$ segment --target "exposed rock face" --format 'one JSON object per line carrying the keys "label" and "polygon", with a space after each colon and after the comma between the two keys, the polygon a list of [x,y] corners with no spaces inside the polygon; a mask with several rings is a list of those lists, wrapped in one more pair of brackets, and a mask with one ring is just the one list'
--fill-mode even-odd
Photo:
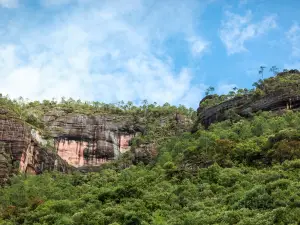
{"label": "exposed rock face", "polygon": [[157,150],[156,146],[154,143],[150,143],[148,144],[144,144],[133,150],[135,154],[134,163],[143,162],[147,164],[148,163],[154,158],[156,157],[158,153]]}
{"label": "exposed rock face", "polygon": [[44,119],[47,125],[47,129],[51,137],[53,137],[55,141],[55,147],[59,156],[75,167],[94,166],[98,166],[108,161],[115,159],[117,159],[120,154],[130,150],[129,142],[138,132],[143,132],[143,128],[137,125],[131,117],[106,115],[100,115],[90,116],[79,114],[65,114],[59,111],[54,111],[46,115]]}
{"label": "exposed rock face", "polygon": [[[253,113],[260,111],[276,111],[286,109],[298,109],[300,106],[300,95],[299,90],[300,84],[300,73],[294,70],[287,72],[278,74],[277,76],[283,76],[290,73],[294,73],[294,79],[296,80],[289,84],[283,83],[281,84],[279,83],[275,90],[265,89],[266,94],[261,96],[245,95],[241,96],[237,96],[231,99],[214,106],[206,108],[199,107],[197,111],[198,117],[198,122],[207,127],[212,123],[216,121],[221,121],[227,119],[229,112],[241,116],[245,117],[249,116]],[[275,78],[270,78],[270,82],[274,82]],[[207,97],[201,101],[200,104],[206,99],[210,99]]]}
{"label": "exposed rock face", "polygon": [[0,118],[0,144],[1,142],[0,151],[0,180],[5,181],[10,174],[17,171],[33,174],[38,174],[46,170],[52,170],[56,169],[62,171],[68,171],[70,168],[67,163],[58,156],[55,152],[51,152],[41,145],[42,140],[41,137],[22,121],[15,118],[10,117],[3,111],[1,111]]}
{"label": "exposed rock face", "polygon": [[[94,115],[72,114],[67,114],[61,111],[56,110],[48,113],[44,118],[45,124],[50,137],[54,139],[58,155],[65,160],[72,166],[79,167],[98,166],[102,164],[118,158],[123,153],[131,149],[130,142],[135,136],[145,132],[145,124],[132,116],[116,115]],[[184,116],[178,113],[161,119],[162,124],[157,125],[163,127],[170,120],[174,122],[175,126],[185,131],[191,126],[192,121]],[[139,146],[139,148],[134,151],[136,159],[148,159],[152,158],[157,154],[153,144],[149,144],[144,146]],[[144,118],[138,118],[142,120]]]}
{"label": "exposed rock face", "polygon": [[[43,127],[42,136],[28,124],[22,120],[17,118],[19,116],[13,109],[9,110],[10,105],[0,108],[0,142],[4,142],[0,154],[0,176],[4,180],[12,173],[21,172],[33,174],[38,174],[45,170],[58,170],[66,173],[74,168],[72,167],[83,168],[97,167],[105,163],[114,160],[127,151],[132,150],[133,155],[136,162],[142,161],[147,162],[155,157],[157,153],[155,146],[150,143],[145,144],[140,143],[133,149],[131,145],[133,137],[142,134],[148,134],[152,128],[147,127],[154,122],[160,132],[167,128],[170,134],[181,132],[181,130],[187,131],[191,126],[192,120],[178,113],[162,113],[154,112],[150,116],[137,114],[99,114],[95,111],[89,111],[85,113],[96,113],[92,114],[69,113],[73,110],[55,108],[51,111],[44,114],[43,118],[37,116],[37,120],[30,120],[26,117],[27,121],[38,127]],[[43,109],[37,109],[39,113],[43,114]]]}
{"label": "exposed rock face", "polygon": [[45,148],[41,147],[34,142],[31,142],[31,143],[28,147],[25,152],[23,152],[20,162],[20,172],[32,174],[39,174],[43,172],[45,170],[50,170],[48,171],[56,170],[62,172],[67,172],[71,170],[71,169],[67,162],[65,161],[54,152],[49,151]]}

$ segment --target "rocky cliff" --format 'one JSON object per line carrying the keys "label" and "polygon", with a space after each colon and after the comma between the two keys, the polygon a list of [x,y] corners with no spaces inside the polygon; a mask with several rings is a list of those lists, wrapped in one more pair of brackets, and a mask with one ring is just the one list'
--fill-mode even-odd
{"label": "rocky cliff", "polygon": [[254,113],[260,111],[277,111],[286,109],[289,110],[294,110],[300,108],[300,72],[296,70],[292,70],[286,72],[280,73],[275,77],[269,78],[260,83],[254,91],[240,95],[233,96],[227,100],[209,107],[202,107],[203,103],[208,100],[210,100],[220,96],[208,96],[201,100],[197,112],[198,118],[198,122],[207,127],[212,123],[239,116],[244,117],[250,116]]}
{"label": "rocky cliff", "polygon": [[55,152],[50,150],[50,148],[44,145],[43,140],[38,133],[23,121],[9,115],[8,111],[1,109],[0,112],[0,177],[1,183],[5,182],[11,174],[19,171],[23,173],[38,174],[46,170],[56,170],[64,172],[67,172],[71,169],[67,162],[60,158]]}
{"label": "rocky cliff", "polygon": [[[45,170],[58,170],[63,172],[67,172],[74,168],[78,169],[101,166],[102,164],[119,158],[120,155],[131,150],[132,159],[132,163],[137,163],[141,161],[147,163],[157,155],[156,144],[156,140],[162,137],[175,134],[179,132],[188,131],[192,124],[192,120],[186,116],[180,114],[173,109],[167,107],[159,110],[154,109],[150,110],[138,109],[134,112],[127,113],[121,112],[110,112],[85,111],[67,110],[59,105],[44,105],[35,102],[33,106],[25,107],[26,112],[22,113],[23,108],[18,108],[19,105],[9,101],[2,101],[2,107],[0,111],[0,140],[1,144],[0,161],[0,176],[5,180],[9,175],[18,171],[33,174],[37,174],[41,173]],[[138,138],[138,141],[133,141],[133,138]]]}
{"label": "rocky cliff", "polygon": [[134,119],[129,116],[97,115],[69,114],[55,110],[45,115],[44,119],[46,126],[46,130],[51,137],[53,138],[55,147],[59,156],[75,167],[90,166],[98,166],[108,161],[118,158],[120,154],[125,152],[130,149],[129,143],[132,138],[139,133],[143,133],[143,128],[135,123]]}

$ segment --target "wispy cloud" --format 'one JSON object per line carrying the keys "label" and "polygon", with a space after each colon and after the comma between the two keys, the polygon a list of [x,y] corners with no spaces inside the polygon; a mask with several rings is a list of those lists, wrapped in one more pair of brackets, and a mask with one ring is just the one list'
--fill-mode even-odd
{"label": "wispy cloud", "polygon": [[220,30],[220,38],[226,48],[229,55],[233,54],[247,51],[247,48],[245,46],[245,42],[251,39],[259,36],[277,27],[276,21],[276,17],[273,15],[265,17],[262,21],[255,23],[251,22],[252,18],[252,14],[251,11],[248,11],[245,16],[240,15],[236,14],[226,11],[225,15],[226,19],[222,21],[222,24]]}
{"label": "wispy cloud", "polygon": [[217,93],[221,95],[222,94],[227,94],[231,91],[232,91],[234,87],[238,87],[237,86],[236,84],[220,83],[219,83],[216,89],[216,93]]}
{"label": "wispy cloud", "polygon": [[168,102],[176,104],[194,94],[198,98],[196,102],[187,102],[191,106],[196,106],[201,96],[201,86],[192,85],[193,73],[189,68],[183,67],[175,71],[171,57],[164,49],[163,42],[170,36],[181,33],[190,45],[190,55],[202,55],[208,47],[208,43],[195,29],[195,23],[196,9],[206,5],[193,0],[182,2],[176,1],[171,4],[156,2],[149,5],[149,1],[135,0],[129,4],[126,0],[112,1],[102,1],[98,5],[97,1],[69,0],[43,0],[42,4],[46,7],[55,7],[61,4],[75,4],[70,11],[53,15],[53,22],[28,30],[22,29],[22,25],[16,24],[18,32],[12,35],[16,39],[1,44],[0,38],[0,92],[15,97],[21,96],[32,99],[59,98],[63,96],[88,100],[97,100],[110,102],[146,99],[160,103]]}
{"label": "wispy cloud", "polygon": [[0,0],[0,7],[9,8],[14,8],[18,7],[19,3],[18,0]]}
{"label": "wispy cloud", "polygon": [[190,43],[190,48],[193,55],[194,56],[200,56],[204,54],[209,48],[210,43],[208,41],[201,39],[203,38],[195,37],[191,37],[188,39],[189,45]]}
{"label": "wispy cloud", "polygon": [[292,56],[298,57],[299,55],[300,57],[300,25],[299,27],[298,23],[294,23],[291,27],[286,34],[286,36],[292,47]]}
{"label": "wispy cloud", "polygon": [[291,53],[288,62],[284,64],[284,68],[287,69],[300,69],[300,62],[299,58],[300,54],[300,27],[298,23],[294,23],[285,34],[287,42],[291,50]]}

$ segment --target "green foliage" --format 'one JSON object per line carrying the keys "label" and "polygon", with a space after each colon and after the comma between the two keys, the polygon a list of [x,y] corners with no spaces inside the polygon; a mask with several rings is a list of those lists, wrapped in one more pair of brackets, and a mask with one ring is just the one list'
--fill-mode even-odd
{"label": "green foliage", "polygon": [[210,86],[210,87],[206,89],[205,94],[206,96],[213,92],[215,89],[214,87]]}
{"label": "green foliage", "polygon": [[[125,153],[118,161],[105,165],[97,172],[65,174],[47,173],[37,176],[13,176],[10,184],[0,189],[0,224],[92,224],[114,225],[123,224],[158,224],[163,225],[192,224],[300,224],[300,112],[289,112],[282,114],[267,112],[260,112],[247,119],[243,118],[236,119],[234,114],[227,116],[228,120],[213,124],[207,130],[201,129],[194,133],[183,132],[180,119],[174,121],[174,112],[185,116],[184,120],[193,118],[195,112],[182,106],[174,107],[167,104],[160,106],[144,101],[143,106],[137,107],[130,103],[126,104],[122,102],[115,106],[97,103],[90,104],[64,99],[59,103],[54,101],[34,102],[23,105],[2,97],[1,102],[9,111],[8,115],[37,124],[41,115],[54,106],[55,109],[63,109],[65,113],[86,111],[87,114],[112,113],[123,115],[130,115],[138,122],[145,126],[145,132],[132,140],[131,147],[135,150],[148,143],[155,142],[158,152],[155,162],[147,165],[130,163],[135,156],[133,152]],[[258,92],[263,90],[263,94],[271,91],[272,78],[264,81],[264,89],[257,88]],[[26,113],[21,115],[18,106],[35,113],[36,117],[23,117]],[[278,74],[276,79],[289,83],[287,79],[290,75],[283,76]],[[248,92],[235,89],[235,95],[248,95]],[[218,102],[221,98],[213,97],[206,100]],[[84,156],[88,156],[86,148]],[[42,125],[38,125],[42,130]]]}
{"label": "green foliage", "polygon": [[[300,201],[299,170],[297,166],[291,170],[285,170],[292,167],[299,161],[290,161],[281,166],[275,166],[271,168],[257,169],[253,167],[243,167],[223,168],[216,164],[199,170],[196,174],[182,179],[175,162],[165,162],[163,169],[159,166],[148,168],[144,166],[134,166],[118,172],[108,169],[101,170],[99,173],[77,174],[70,175],[54,173],[49,173],[38,176],[16,177],[11,185],[0,189],[0,224],[105,224],[224,224],[296,224],[300,222],[299,212]],[[73,182],[80,179],[81,183]]]}
{"label": "green foliage", "polygon": [[183,105],[173,106],[167,103],[161,106],[156,103],[149,104],[145,99],[140,106],[136,106],[131,102],[125,103],[122,101],[115,104],[108,104],[95,101],[91,102],[78,100],[77,101],[71,98],[67,99],[63,98],[59,101],[54,99],[50,100],[43,100],[42,102],[25,100],[21,97],[13,100],[8,97],[10,96],[4,96],[0,94],[0,106],[8,111],[10,116],[13,116],[22,120],[35,127],[44,129],[43,116],[49,112],[54,111],[58,111],[64,114],[75,113],[88,115],[103,114],[128,115],[140,118],[144,117],[148,119],[152,119],[158,116],[170,116],[177,112],[178,114],[183,115],[189,118],[194,118],[196,115],[195,110],[191,108],[187,108]]}
{"label": "green foliage", "polygon": [[266,79],[263,79],[264,74],[264,70],[266,67],[261,66],[259,70],[259,74],[263,77],[253,84],[254,89],[249,90],[247,89],[240,89],[234,88],[225,95],[219,95],[215,94],[213,95],[209,95],[214,89],[207,88],[206,93],[206,97],[202,103],[201,101],[200,108],[202,109],[212,107],[219,104],[237,97],[244,97],[245,101],[249,101],[249,102],[253,100],[258,99],[267,95],[272,95],[277,93],[281,93],[300,94],[299,90],[300,80],[300,75],[299,71],[295,70],[285,71],[279,73],[277,66],[272,66],[269,71],[273,73],[274,77],[270,77]]}

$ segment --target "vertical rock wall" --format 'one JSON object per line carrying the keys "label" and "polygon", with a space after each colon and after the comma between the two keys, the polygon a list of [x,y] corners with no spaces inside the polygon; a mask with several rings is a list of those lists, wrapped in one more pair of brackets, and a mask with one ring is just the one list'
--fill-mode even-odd
{"label": "vertical rock wall", "polygon": [[64,172],[66,172],[71,169],[67,163],[63,160],[54,152],[48,149],[41,144],[45,142],[36,131],[32,130],[27,124],[20,120],[8,116],[3,113],[0,116],[0,182],[5,182],[11,173],[22,172],[22,173],[37,174],[41,173],[45,170],[58,170]]}
{"label": "vertical rock wall", "polygon": [[129,141],[135,136],[132,134],[116,134],[112,132],[106,132],[105,138],[98,140],[82,141],[63,139],[57,140],[55,146],[57,150],[57,154],[71,165],[75,167],[92,166],[98,166],[102,164],[118,158],[120,154],[122,154],[130,150]]}
{"label": "vertical rock wall", "polygon": [[107,115],[91,115],[91,116],[79,114],[64,114],[60,112],[50,112],[45,117],[45,121],[47,124],[47,129],[55,141],[55,147],[59,156],[65,160],[71,165],[77,167],[94,166],[98,166],[102,164],[118,158],[123,153],[130,150],[130,140],[140,131],[133,122],[132,118],[119,116]]}

